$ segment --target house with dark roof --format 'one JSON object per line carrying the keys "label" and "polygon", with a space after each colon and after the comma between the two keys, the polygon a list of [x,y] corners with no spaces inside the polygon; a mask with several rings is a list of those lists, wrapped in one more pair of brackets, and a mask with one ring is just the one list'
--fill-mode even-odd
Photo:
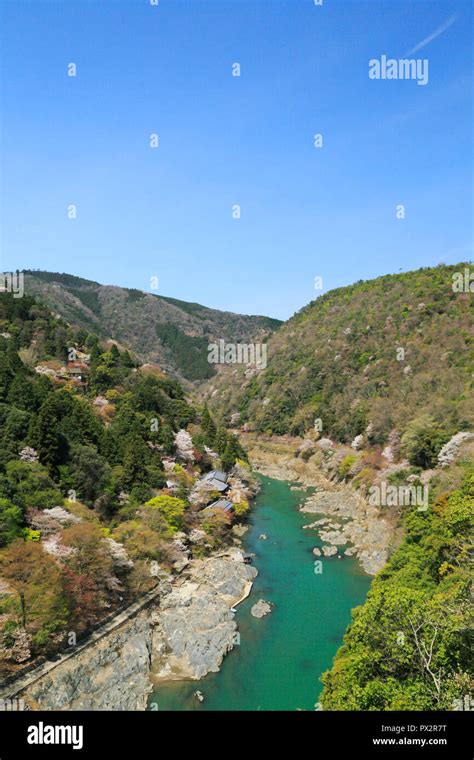
{"label": "house with dark roof", "polygon": [[66,371],[68,376],[81,382],[86,379],[89,373],[89,369],[88,365],[83,362],[72,361],[67,363]]}
{"label": "house with dark roof", "polygon": [[220,493],[224,493],[229,487],[227,483],[227,473],[217,470],[212,470],[204,475],[199,482],[200,484],[204,484],[212,488],[212,490],[217,491]]}
{"label": "house with dark roof", "polygon": [[221,510],[228,513],[233,511],[233,503],[224,499],[219,499],[214,502],[205,508],[202,512],[208,514],[215,513],[217,509],[217,511]]}
{"label": "house with dark roof", "polygon": [[226,484],[228,476],[225,472],[217,470],[212,470],[204,475],[202,479],[203,481],[210,480],[218,480]]}
{"label": "house with dark roof", "polygon": [[208,479],[204,482],[208,485],[214,490],[220,492],[218,493],[223,493],[228,490],[229,487],[227,483],[220,481],[222,480],[212,479]]}

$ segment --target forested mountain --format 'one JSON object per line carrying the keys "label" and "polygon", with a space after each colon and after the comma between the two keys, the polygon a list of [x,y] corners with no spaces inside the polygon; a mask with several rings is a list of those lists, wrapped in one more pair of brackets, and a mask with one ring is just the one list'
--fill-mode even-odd
{"label": "forested mountain", "polygon": [[[17,299],[4,291],[0,297],[0,672],[13,671],[37,654],[47,654],[68,645],[67,632],[84,633],[123,604],[157,584],[160,573],[171,573],[191,556],[201,557],[230,542],[232,519],[238,519],[249,509],[243,475],[247,470],[244,453],[235,437],[215,425],[207,409],[194,407],[177,381],[169,378],[156,365],[141,365],[127,350],[121,351],[114,343],[102,343],[95,333],[70,326],[28,295]],[[205,512],[202,507],[219,496],[216,491],[195,491],[202,473],[217,466],[231,473],[228,482],[232,511]]]}
{"label": "forested mountain", "polygon": [[384,444],[393,428],[402,434],[411,420],[423,414],[432,415],[448,434],[472,426],[474,414],[472,401],[474,313],[472,293],[458,288],[456,274],[464,272],[467,265],[459,264],[385,276],[328,292],[304,308],[281,327],[268,341],[268,367],[260,372],[244,375],[245,367],[232,367],[207,384],[207,394],[214,408],[229,419],[231,414],[240,412],[240,423],[248,423],[249,428],[268,433],[299,435],[312,434],[316,431],[337,441],[349,443],[358,435],[364,435],[368,427],[372,443]]}
{"label": "forested mountain", "polygon": [[157,362],[164,369],[190,382],[205,380],[215,373],[214,367],[208,363],[208,343],[222,339],[233,343],[262,341],[282,323],[277,320],[261,316],[248,316],[207,308],[200,305],[137,290],[104,285],[72,275],[25,270],[25,291],[50,307],[53,312],[62,316],[68,322],[92,331],[103,338],[110,338],[133,351],[143,361]]}
{"label": "forested mountain", "polygon": [[[419,504],[379,504],[397,527],[397,541],[383,570],[376,576],[365,604],[357,608],[331,670],[325,674],[321,699],[324,710],[390,710],[449,709],[472,688],[468,644],[470,577],[468,536],[473,526],[473,309],[465,263],[391,275],[331,291],[307,306],[268,338],[268,366],[261,370],[241,365],[220,368],[216,377],[208,377],[207,348],[208,339],[265,340],[276,325],[264,318],[240,317],[133,291],[103,286],[66,275],[35,273],[26,276],[26,296],[17,299],[5,292],[0,300],[0,669],[14,673],[33,657],[65,648],[67,630],[84,635],[106,616],[159,582],[152,566],[169,575],[189,557],[205,556],[231,542],[231,522],[245,515],[252,488],[244,450],[226,425],[278,435],[289,434],[304,437],[297,456],[367,497],[375,487],[427,489],[430,498],[420,511]],[[206,513],[204,507],[219,494],[200,490],[202,474],[217,467],[228,472],[233,513]],[[200,390],[210,407],[192,402],[179,382],[163,371],[163,366],[202,384]],[[52,304],[55,313],[30,295],[36,289],[40,300]]]}
{"label": "forested mountain", "polygon": [[[474,274],[465,263],[388,276],[331,291],[305,307],[268,340],[268,368],[256,372],[233,366],[211,380],[205,390],[212,408],[235,425],[268,434],[304,436],[299,457],[330,473],[330,477],[353,487],[365,500],[376,497],[380,518],[389,516],[402,540],[390,548],[388,564],[376,575],[365,604],[353,610],[353,619],[330,671],[325,674],[321,701],[323,710],[462,710],[474,687],[469,639],[472,579],[470,555],[474,508],[473,298]],[[422,504],[398,499],[416,488],[426,501]],[[389,488],[395,501],[379,496]]]}
{"label": "forested mountain", "polygon": [[331,668],[323,677],[322,705],[325,710],[433,710],[471,709],[463,703],[470,700],[474,687],[472,664],[472,568],[471,563],[474,505],[474,445],[468,444],[458,461],[449,468],[438,472],[431,478],[429,507],[421,511],[416,506],[404,507],[401,517],[405,539],[374,580],[365,604],[353,610],[353,618]]}

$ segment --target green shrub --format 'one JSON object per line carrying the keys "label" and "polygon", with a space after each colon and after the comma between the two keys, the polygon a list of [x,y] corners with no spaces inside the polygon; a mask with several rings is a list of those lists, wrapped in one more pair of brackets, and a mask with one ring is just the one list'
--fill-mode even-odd
{"label": "green shrub", "polygon": [[346,480],[352,467],[356,463],[357,459],[356,455],[352,454],[347,454],[343,459],[339,465],[338,470],[338,475]]}
{"label": "green shrub", "polygon": [[446,431],[441,428],[434,418],[429,415],[422,415],[409,423],[401,439],[401,452],[408,460],[412,464],[426,469],[435,466],[437,462],[437,456],[445,442],[449,439],[450,435]]}

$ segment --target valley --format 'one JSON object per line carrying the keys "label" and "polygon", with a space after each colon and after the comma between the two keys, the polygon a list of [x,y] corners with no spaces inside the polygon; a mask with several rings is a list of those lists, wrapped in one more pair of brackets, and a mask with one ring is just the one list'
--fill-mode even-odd
{"label": "valley", "polygon": [[[263,710],[419,710],[454,709],[472,688],[468,649],[470,569],[465,561],[472,527],[474,439],[472,409],[472,307],[468,294],[451,287],[461,263],[380,278],[326,293],[282,325],[263,317],[243,317],[136,291],[104,286],[66,274],[26,273],[24,298],[2,293],[0,320],[0,622],[0,666],[9,686],[0,696],[26,698],[49,709]],[[242,362],[208,362],[209,347],[261,346],[265,361],[253,362],[247,349]],[[59,661],[37,685],[16,693],[15,687],[40,661],[51,662]],[[128,625],[120,615],[151,592],[157,597]],[[134,688],[126,693],[119,665],[126,650]],[[109,661],[107,637],[112,635],[118,621],[117,656]],[[94,642],[94,631],[110,624],[102,644]],[[91,645],[94,656],[80,654]]]}

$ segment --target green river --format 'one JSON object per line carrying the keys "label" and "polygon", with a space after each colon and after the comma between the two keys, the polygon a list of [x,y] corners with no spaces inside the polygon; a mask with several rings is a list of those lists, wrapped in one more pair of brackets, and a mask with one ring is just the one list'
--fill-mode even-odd
{"label": "green river", "polygon": [[[303,530],[302,526],[321,517],[298,512],[307,491],[291,489],[289,483],[262,477],[262,488],[255,501],[250,520],[249,529],[243,540],[245,550],[256,555],[253,562],[258,571],[250,597],[237,607],[236,617],[241,641],[225,658],[219,673],[209,675],[200,681],[180,681],[160,685],[149,699],[161,710],[313,710],[321,689],[320,676],[331,664],[350,619],[351,609],[364,601],[371,579],[360,568],[356,559],[323,558],[323,572],[316,575],[312,548],[322,543],[313,529]],[[250,615],[250,608],[260,597],[275,604],[272,613],[257,620]],[[194,695],[197,688],[204,694],[204,700],[201,704]],[[267,534],[267,540],[258,539],[261,533]]]}

